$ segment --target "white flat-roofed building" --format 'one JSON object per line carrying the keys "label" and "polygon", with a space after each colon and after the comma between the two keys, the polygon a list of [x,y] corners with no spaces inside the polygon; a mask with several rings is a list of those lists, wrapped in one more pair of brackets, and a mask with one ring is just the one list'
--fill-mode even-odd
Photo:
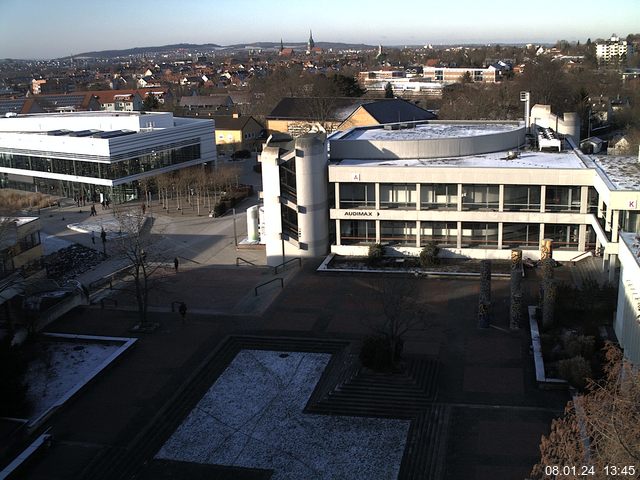
{"label": "white flat-roofed building", "polygon": [[604,63],[609,63],[613,61],[626,61],[632,53],[632,45],[625,40],[622,40],[614,34],[607,41],[596,43],[596,56],[599,62]]}
{"label": "white flat-roofed building", "polygon": [[216,157],[214,121],[207,119],[176,118],[169,112],[81,112],[80,113],[24,115],[0,119],[0,186],[32,190],[69,197],[82,196],[97,202],[105,198],[118,202],[137,198],[137,180],[204,163],[214,164]]}
{"label": "white flat-roofed building", "polygon": [[614,329],[621,346],[624,350],[625,356],[637,365],[640,365],[640,236],[636,233],[625,232],[620,235],[619,259],[620,263],[620,276],[618,294],[618,299]]}
{"label": "white flat-roofed building", "polygon": [[[416,256],[428,242],[437,242],[445,256],[508,259],[512,248],[522,249],[526,258],[539,259],[542,239],[553,239],[554,259],[571,260],[588,251],[602,253],[607,261],[616,261],[620,231],[637,231],[640,226],[640,162],[631,160],[623,167],[613,161],[594,159],[579,152],[569,136],[559,135],[561,149],[524,148],[526,127],[523,122],[429,121],[356,128],[331,135],[326,142],[318,137],[312,154],[307,154],[305,144],[279,145],[268,150],[268,156],[263,155],[263,176],[268,258],[272,263],[280,263],[278,251],[290,256],[308,255],[307,245],[313,244],[316,256],[322,248],[316,241],[324,239],[327,251],[345,255],[367,255],[370,244],[381,243],[391,250]],[[303,173],[315,169],[326,169],[328,186],[319,180],[322,176],[316,173],[313,182],[305,180]],[[318,213],[326,203],[330,223],[325,228]],[[311,211],[318,219],[310,236],[307,226]],[[305,199],[301,209],[298,200],[302,195]],[[624,174],[615,171],[624,168]]]}

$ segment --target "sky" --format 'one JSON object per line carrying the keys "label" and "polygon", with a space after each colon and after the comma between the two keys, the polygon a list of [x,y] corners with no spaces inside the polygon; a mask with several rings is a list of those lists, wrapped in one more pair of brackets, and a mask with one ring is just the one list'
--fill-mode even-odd
{"label": "sky", "polygon": [[263,41],[305,42],[312,28],[314,40],[390,46],[463,43],[552,43],[561,39],[572,41],[610,37],[613,32],[624,38],[628,33],[640,33],[640,0],[577,0],[528,2],[512,0],[493,0],[486,2],[475,0],[436,1],[424,0],[185,0],[0,0],[0,58],[54,58],[90,51],[185,43],[213,43],[225,45]]}

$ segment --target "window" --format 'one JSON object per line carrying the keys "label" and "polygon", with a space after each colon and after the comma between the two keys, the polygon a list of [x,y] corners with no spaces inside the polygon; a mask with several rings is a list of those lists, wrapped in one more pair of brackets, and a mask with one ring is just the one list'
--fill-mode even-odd
{"label": "window", "polygon": [[381,235],[381,242],[391,245],[397,245],[416,246],[416,222],[392,221],[380,221]]}
{"label": "window", "polygon": [[463,210],[498,210],[499,206],[499,185],[462,185],[462,190]]}
{"label": "window", "polygon": [[280,178],[280,183],[281,193],[288,196],[295,201],[297,197],[296,177],[295,168],[295,158],[282,163],[279,168]]}
{"label": "window", "polygon": [[380,208],[398,208],[403,209],[416,208],[416,184],[380,184]]}
{"label": "window", "polygon": [[577,249],[578,247],[579,225],[574,225],[545,224],[545,229],[544,231],[545,237],[553,240],[553,249]]}
{"label": "window", "polygon": [[515,185],[505,185],[504,190],[504,211],[540,211],[541,187],[539,186]]}
{"label": "window", "polygon": [[363,208],[375,208],[375,184],[371,183],[340,183],[340,208],[344,209]]}
{"label": "window", "polygon": [[420,195],[421,209],[457,209],[458,199],[458,184],[423,184],[421,186]]}
{"label": "window", "polygon": [[290,208],[285,205],[281,205],[282,231],[283,235],[287,236],[297,241],[298,239],[298,221],[297,212]]}
{"label": "window", "polygon": [[446,247],[457,247],[457,222],[431,222],[423,221],[420,225],[421,244],[423,246],[429,242],[436,242],[439,246]]}
{"label": "window", "polygon": [[503,223],[503,240],[502,242],[503,248],[536,248],[539,246],[540,224],[516,223]]}
{"label": "window", "polygon": [[376,239],[375,221],[353,220],[340,220],[340,237],[342,245],[365,245],[375,243]]}
{"label": "window", "polygon": [[581,188],[578,186],[571,187],[559,186],[547,186],[545,199],[547,212],[579,212],[580,208],[580,192]]}
{"label": "window", "polygon": [[588,187],[588,199],[587,201],[588,213],[597,214],[598,208],[598,201],[599,199],[597,191],[594,187]]}
{"label": "window", "polygon": [[462,248],[497,248],[498,242],[498,223],[470,222],[462,222]]}

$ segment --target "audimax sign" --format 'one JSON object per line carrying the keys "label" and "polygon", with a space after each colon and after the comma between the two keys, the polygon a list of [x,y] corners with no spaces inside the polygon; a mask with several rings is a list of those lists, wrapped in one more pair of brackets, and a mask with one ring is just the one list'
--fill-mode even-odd
{"label": "audimax sign", "polygon": [[[366,211],[357,210],[353,211],[348,211],[344,212],[345,217],[346,216],[359,217],[372,217],[374,216],[374,212],[370,211]],[[377,217],[381,214],[379,212],[375,212]]]}

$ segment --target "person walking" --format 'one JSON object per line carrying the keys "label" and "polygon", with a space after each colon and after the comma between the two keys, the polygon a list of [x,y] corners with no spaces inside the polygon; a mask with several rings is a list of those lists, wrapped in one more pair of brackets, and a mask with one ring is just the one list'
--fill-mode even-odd
{"label": "person walking", "polygon": [[95,244],[95,233],[92,229],[91,234],[91,238],[92,244],[96,245]]}
{"label": "person walking", "polygon": [[175,257],[174,260],[174,265],[175,271],[177,274],[179,266],[179,262],[178,257]]}
{"label": "person walking", "polygon": [[185,322],[187,310],[187,307],[185,302],[181,302],[180,306],[179,307],[179,312],[181,316],[183,325]]}

